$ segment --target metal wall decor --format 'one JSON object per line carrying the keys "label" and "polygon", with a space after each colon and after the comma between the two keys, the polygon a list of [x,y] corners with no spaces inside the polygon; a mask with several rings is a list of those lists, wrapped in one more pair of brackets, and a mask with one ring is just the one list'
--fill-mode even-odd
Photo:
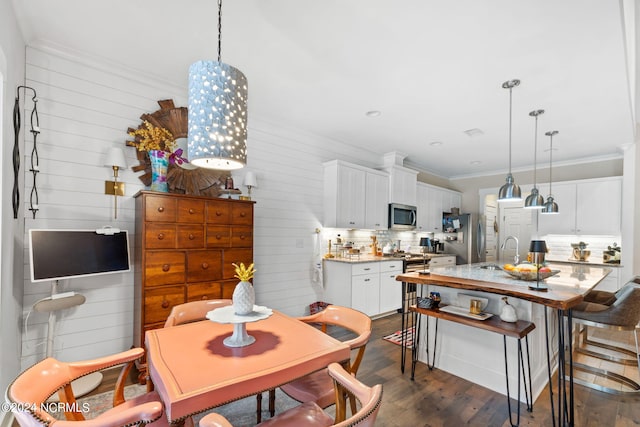
{"label": "metal wall decor", "polygon": [[40,133],[37,105],[38,100],[36,90],[30,87],[21,85],[17,87],[13,113],[14,139],[14,143],[12,157],[13,163],[14,179],[12,195],[12,203],[14,219],[18,219],[18,213],[20,201],[20,194],[18,186],[18,180],[20,165],[19,136],[21,125],[20,102],[20,89],[30,90],[34,93],[32,98],[33,106],[30,117],[30,131],[33,136],[33,147],[31,153],[31,166],[30,171],[33,175],[33,182],[30,197],[30,205],[29,210],[32,212],[34,220],[39,209],[39,198],[36,183],[36,178],[39,171],[39,160],[37,148],[37,138]]}

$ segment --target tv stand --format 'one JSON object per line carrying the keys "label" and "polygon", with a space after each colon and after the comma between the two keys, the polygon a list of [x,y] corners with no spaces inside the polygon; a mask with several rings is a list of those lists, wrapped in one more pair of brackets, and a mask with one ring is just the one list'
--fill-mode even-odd
{"label": "tv stand", "polygon": [[[73,292],[56,293],[57,281],[52,286],[52,293],[50,297],[43,298],[34,304],[33,310],[40,312],[49,313],[46,348],[46,357],[52,357],[54,348],[54,340],[56,316],[56,311],[67,309],[77,306],[82,305],[86,299],[84,295]],[[75,397],[83,396],[96,388],[102,381],[103,376],[99,371],[92,374],[82,377],[72,382],[72,387]],[[52,396],[51,401],[57,401],[57,394]]]}

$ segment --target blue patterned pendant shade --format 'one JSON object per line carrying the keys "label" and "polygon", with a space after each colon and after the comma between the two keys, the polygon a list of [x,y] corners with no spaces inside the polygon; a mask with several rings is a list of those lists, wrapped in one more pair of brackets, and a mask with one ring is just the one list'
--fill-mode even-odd
{"label": "blue patterned pendant shade", "polygon": [[248,88],[247,79],[241,71],[227,64],[217,61],[198,61],[191,65],[189,71],[188,124],[188,160],[196,166],[210,169],[231,170],[242,168],[246,163],[247,109]]}

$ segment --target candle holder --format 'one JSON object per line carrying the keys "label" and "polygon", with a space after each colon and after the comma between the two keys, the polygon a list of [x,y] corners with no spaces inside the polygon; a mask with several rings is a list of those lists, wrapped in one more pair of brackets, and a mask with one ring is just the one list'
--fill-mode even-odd
{"label": "candle holder", "polygon": [[426,253],[428,248],[431,247],[431,242],[430,238],[426,237],[422,237],[424,238],[420,238],[419,246],[423,247],[422,248],[423,262],[423,271],[418,272],[421,275],[426,275],[430,274],[430,272],[426,267]]}
{"label": "candle holder", "polygon": [[548,291],[548,286],[544,283],[540,284],[540,274],[539,270],[541,265],[544,261],[545,255],[548,251],[545,240],[532,240],[530,243],[529,251],[532,256],[531,262],[532,261],[536,267],[536,286],[530,285],[528,289],[539,291]]}

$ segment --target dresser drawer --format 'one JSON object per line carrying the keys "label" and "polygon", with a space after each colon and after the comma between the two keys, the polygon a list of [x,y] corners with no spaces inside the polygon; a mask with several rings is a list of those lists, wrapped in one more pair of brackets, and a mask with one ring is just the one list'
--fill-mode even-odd
{"label": "dresser drawer", "polygon": [[231,224],[231,208],[228,201],[208,201],[206,205],[207,207],[206,215],[207,223],[212,224]]}
{"label": "dresser drawer", "polygon": [[144,273],[145,277],[145,287],[169,284],[184,283],[186,266],[184,252],[178,251],[147,251],[145,259]]}
{"label": "dresser drawer", "polygon": [[225,299],[232,299],[233,293],[237,284],[239,281],[239,279],[234,279],[232,280],[226,280],[221,282],[222,288],[222,298]]}
{"label": "dresser drawer", "polygon": [[204,251],[189,251],[187,255],[187,282],[196,282],[218,280],[222,278],[222,252],[218,250],[208,250]]}
{"label": "dresser drawer", "polygon": [[147,195],[149,196],[145,196],[145,221],[175,222],[177,217],[177,199],[165,196]]}
{"label": "dresser drawer", "polygon": [[249,225],[253,224],[253,204],[233,204],[231,210],[231,223],[235,225]]}
{"label": "dresser drawer", "polygon": [[206,239],[207,247],[229,247],[231,244],[231,228],[228,226],[216,226],[208,225],[207,228]]}
{"label": "dresser drawer", "polygon": [[147,249],[172,249],[176,248],[176,228],[174,224],[156,223],[150,223],[146,225],[144,236],[144,247]]}
{"label": "dresser drawer", "polygon": [[187,301],[209,300],[222,298],[222,284],[219,282],[200,282],[202,283],[188,284],[187,287]]}
{"label": "dresser drawer", "polygon": [[185,286],[169,286],[167,287],[161,287],[153,289],[144,290],[144,320],[145,324],[160,322],[165,322],[173,306],[181,304],[185,302]]}
{"label": "dresser drawer", "polygon": [[205,214],[205,202],[202,200],[184,200],[178,199],[177,221],[180,223],[200,223],[204,222]]}
{"label": "dresser drawer", "polygon": [[253,247],[253,227],[235,226],[231,228],[231,247]]}
{"label": "dresser drawer", "polygon": [[177,225],[177,240],[178,248],[191,249],[205,248],[204,225]]}
{"label": "dresser drawer", "polygon": [[223,260],[223,279],[230,279],[234,277],[235,273],[235,268],[232,264],[240,265],[240,263],[244,263],[247,268],[253,261],[253,249],[249,248],[245,249],[228,249],[224,251]]}

